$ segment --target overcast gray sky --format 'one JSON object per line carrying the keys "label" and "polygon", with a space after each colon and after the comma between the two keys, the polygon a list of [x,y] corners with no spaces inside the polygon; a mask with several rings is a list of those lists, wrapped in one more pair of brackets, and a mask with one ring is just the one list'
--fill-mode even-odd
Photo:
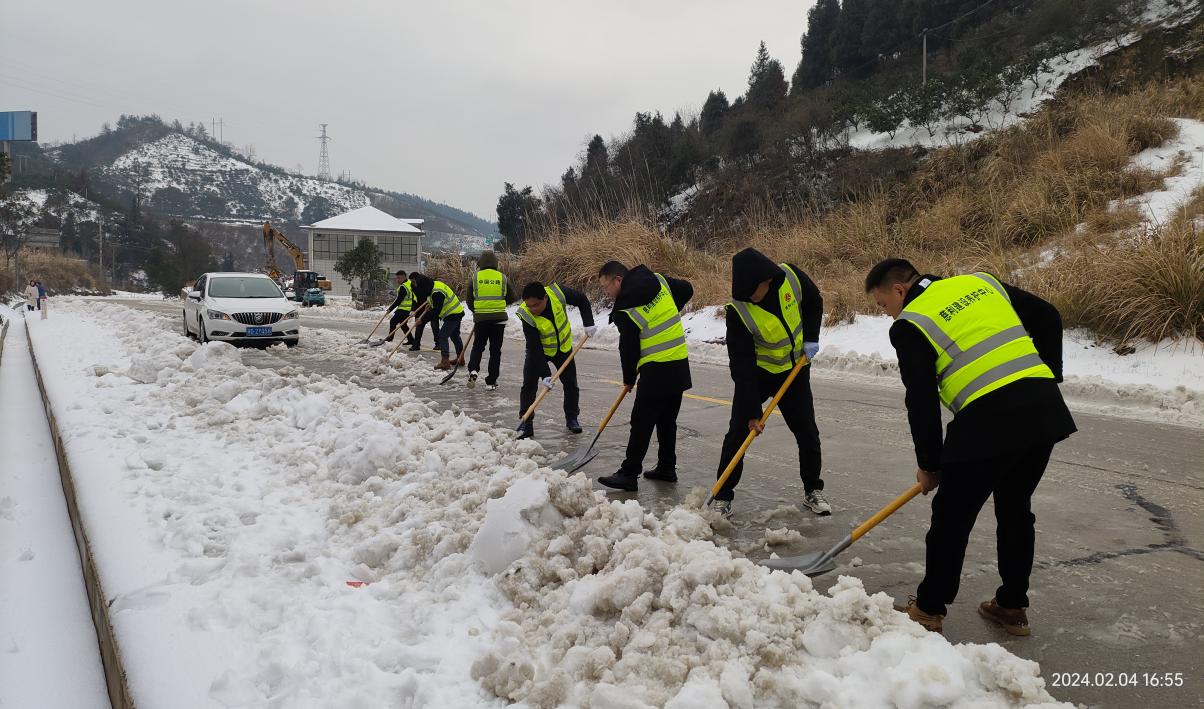
{"label": "overcast gray sky", "polygon": [[503,181],[539,186],[556,180],[595,132],[608,138],[628,130],[634,111],[698,111],[709,89],[722,88],[731,99],[742,93],[758,42],[763,39],[790,76],[797,63],[809,0],[714,0],[573,2],[568,0],[444,2],[206,0],[0,0],[0,110],[37,110],[42,141],[89,137],[121,114],[156,114],[185,122],[224,118],[224,139],[239,147],[253,144],[260,159],[313,174],[317,169],[319,123],[329,123],[331,167],[375,186],[419,194],[492,218]]}

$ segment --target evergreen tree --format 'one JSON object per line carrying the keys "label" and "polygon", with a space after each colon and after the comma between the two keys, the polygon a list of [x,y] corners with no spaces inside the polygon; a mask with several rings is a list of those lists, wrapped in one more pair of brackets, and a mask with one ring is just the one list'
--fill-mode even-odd
{"label": "evergreen tree", "polygon": [[727,97],[722,90],[709,92],[700,114],[700,129],[704,138],[712,138],[721,130],[725,118],[730,108]]}
{"label": "evergreen tree", "polygon": [[782,66],[778,61],[770,57],[765,42],[761,41],[753,64],[750,70],[746,103],[755,110],[771,112],[779,110],[784,104],[787,91],[787,87]]}
{"label": "evergreen tree", "polygon": [[898,0],[865,0],[865,15],[861,39],[863,46],[872,54],[883,54],[894,48],[910,34],[907,27],[900,21],[899,4]]}
{"label": "evergreen tree", "polygon": [[61,232],[62,237],[61,241],[64,252],[79,254],[81,250],[78,227],[75,216],[73,212],[68,212],[65,217],[62,225]]}
{"label": "evergreen tree", "polygon": [[606,177],[609,166],[609,156],[607,146],[600,135],[594,135],[587,146],[585,160],[582,171],[581,180],[588,187],[595,190],[600,188]]}
{"label": "evergreen tree", "polygon": [[356,246],[339,257],[334,266],[334,270],[349,282],[359,281],[359,290],[372,293],[387,283],[387,275],[383,265],[383,255],[374,240],[370,238],[361,238]]}
{"label": "evergreen tree", "polygon": [[806,34],[801,38],[802,54],[799,65],[793,75],[791,90],[793,95],[798,95],[805,90],[821,86],[832,77],[831,48],[832,36],[838,24],[841,11],[839,0],[820,0],[808,11],[808,26]]}
{"label": "evergreen tree", "polygon": [[844,0],[835,29],[832,36],[830,54],[833,67],[843,75],[859,78],[865,76],[871,68],[871,61],[876,55],[877,48],[866,47],[862,41],[867,15],[867,0]]}
{"label": "evergreen tree", "polygon": [[536,214],[540,207],[540,199],[534,196],[532,187],[527,186],[517,191],[512,183],[505,183],[503,193],[499,198],[497,209],[499,233],[504,237],[507,248],[514,251],[521,250],[527,236],[530,217]]}
{"label": "evergreen tree", "polygon": [[306,225],[310,225],[326,219],[333,216],[335,210],[333,205],[327,198],[320,196],[316,196],[306,204],[305,208],[301,211],[301,222]]}
{"label": "evergreen tree", "polygon": [[229,272],[235,270],[235,262],[233,254],[231,252],[227,251],[224,256],[221,263],[220,270]]}

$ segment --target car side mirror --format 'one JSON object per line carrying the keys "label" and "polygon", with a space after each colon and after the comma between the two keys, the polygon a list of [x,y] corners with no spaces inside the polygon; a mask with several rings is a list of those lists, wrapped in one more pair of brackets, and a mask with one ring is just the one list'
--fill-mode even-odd
{"label": "car side mirror", "polygon": [[200,292],[196,290],[190,290],[188,293],[188,298],[195,300],[199,302],[201,298]]}

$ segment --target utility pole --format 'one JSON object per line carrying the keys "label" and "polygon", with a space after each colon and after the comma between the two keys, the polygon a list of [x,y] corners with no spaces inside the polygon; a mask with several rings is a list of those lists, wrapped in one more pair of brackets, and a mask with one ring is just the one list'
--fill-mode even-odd
{"label": "utility pole", "polygon": [[99,243],[98,256],[98,271],[102,282],[104,277],[103,256],[103,244],[104,240],[103,225],[103,215],[98,215],[98,239]]}
{"label": "utility pole", "polygon": [[219,117],[218,121],[219,139],[219,143],[224,144],[224,118]]}
{"label": "utility pole", "polygon": [[928,28],[924,28],[922,32],[922,85],[926,85],[927,50],[927,36]]}
{"label": "utility pole", "polygon": [[328,181],[331,179],[330,172],[328,149],[327,144],[331,140],[326,131],[328,124],[320,124],[321,134],[318,138],[320,142],[320,153],[317,178]]}

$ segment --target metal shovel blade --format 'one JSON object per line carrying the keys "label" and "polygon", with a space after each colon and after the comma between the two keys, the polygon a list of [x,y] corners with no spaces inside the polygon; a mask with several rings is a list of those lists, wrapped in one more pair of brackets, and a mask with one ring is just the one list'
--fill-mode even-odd
{"label": "metal shovel blade", "polygon": [[594,449],[592,443],[587,446],[583,446],[573,453],[557,461],[550,466],[554,469],[564,470],[567,472],[573,472],[583,467],[591,461],[598,455],[598,451]]}
{"label": "metal shovel blade", "polygon": [[813,553],[797,556],[772,559],[765,559],[757,562],[761,565],[771,569],[785,571],[800,571],[810,577],[818,576],[834,570],[836,566],[830,552],[813,552]]}

